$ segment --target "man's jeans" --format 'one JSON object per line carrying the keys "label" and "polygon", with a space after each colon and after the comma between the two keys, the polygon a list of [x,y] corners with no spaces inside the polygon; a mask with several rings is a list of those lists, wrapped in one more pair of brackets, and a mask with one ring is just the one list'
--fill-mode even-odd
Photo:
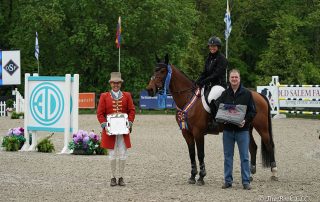
{"label": "man's jeans", "polygon": [[241,169],[242,183],[243,185],[248,184],[250,184],[250,176],[249,155],[249,143],[250,139],[249,135],[249,131],[230,131],[224,130],[223,132],[223,136],[224,160],[224,171],[225,183],[232,184],[233,180],[232,171],[233,173],[233,163],[234,149],[235,143],[236,141],[239,149],[240,158],[241,162]]}

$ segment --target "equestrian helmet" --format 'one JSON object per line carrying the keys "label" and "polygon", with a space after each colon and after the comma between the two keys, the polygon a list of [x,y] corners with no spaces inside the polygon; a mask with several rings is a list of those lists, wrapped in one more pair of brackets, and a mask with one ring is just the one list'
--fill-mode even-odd
{"label": "equestrian helmet", "polygon": [[208,46],[211,45],[215,45],[219,47],[223,46],[222,45],[222,43],[220,39],[221,38],[215,37],[217,36],[212,36],[208,41]]}

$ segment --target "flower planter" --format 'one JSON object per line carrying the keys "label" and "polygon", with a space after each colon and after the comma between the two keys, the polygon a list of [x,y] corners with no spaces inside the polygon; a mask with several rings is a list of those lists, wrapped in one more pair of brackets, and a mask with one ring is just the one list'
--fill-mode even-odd
{"label": "flower planter", "polygon": [[7,115],[10,119],[12,117],[12,113],[14,112],[7,111]]}
{"label": "flower planter", "polygon": [[93,153],[93,151],[89,151],[82,149],[74,149],[72,154],[77,155],[92,155]]}

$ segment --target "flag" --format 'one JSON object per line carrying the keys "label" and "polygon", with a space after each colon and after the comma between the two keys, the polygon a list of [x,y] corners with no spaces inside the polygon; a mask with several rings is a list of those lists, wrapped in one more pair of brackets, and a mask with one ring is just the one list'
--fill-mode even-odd
{"label": "flag", "polygon": [[224,19],[224,22],[226,23],[225,36],[226,41],[230,35],[232,29],[231,22],[231,15],[230,13],[228,0],[227,1],[227,7]]}
{"label": "flag", "polygon": [[39,59],[39,48],[38,39],[38,35],[36,31],[35,47],[35,56],[38,61]]}
{"label": "flag", "polygon": [[115,42],[117,46],[117,48],[120,48],[121,44],[121,31],[122,33],[121,26],[121,17],[119,16],[117,27],[116,39]]}

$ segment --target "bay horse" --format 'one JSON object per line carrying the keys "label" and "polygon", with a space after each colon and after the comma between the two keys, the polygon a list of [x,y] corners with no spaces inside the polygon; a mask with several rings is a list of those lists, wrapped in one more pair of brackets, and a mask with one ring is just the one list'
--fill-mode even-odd
{"label": "bay horse", "polygon": [[[190,161],[191,159],[191,176],[188,180],[189,185],[190,184],[204,185],[204,177],[206,176],[206,172],[204,160],[204,138],[207,133],[208,123],[210,122],[211,116],[204,108],[199,95],[194,91],[198,90],[193,81],[189,79],[186,75],[174,66],[169,64],[169,58],[167,53],[164,61],[160,61],[160,58],[156,57],[157,62],[156,67],[147,87],[148,94],[152,96],[158,92],[168,87],[177,107],[176,120],[181,129],[182,122],[184,122],[184,126],[188,126],[182,129],[182,134],[188,146]],[[253,137],[252,132],[254,127],[261,137],[261,149],[262,163],[263,167],[271,167],[272,174],[271,179],[275,180],[279,179],[276,175],[277,171],[274,149],[275,149],[272,134],[270,107],[269,103],[266,97],[254,91],[251,91],[256,107],[257,113],[253,121],[249,131],[250,137],[250,145],[249,147],[251,159],[251,165],[250,167],[252,175],[256,173],[256,160],[257,146]],[[196,182],[196,175],[198,174],[196,160],[195,156],[196,152],[195,145],[196,147],[200,170],[199,173],[199,177]],[[223,131],[223,125],[220,126],[216,134]]]}

